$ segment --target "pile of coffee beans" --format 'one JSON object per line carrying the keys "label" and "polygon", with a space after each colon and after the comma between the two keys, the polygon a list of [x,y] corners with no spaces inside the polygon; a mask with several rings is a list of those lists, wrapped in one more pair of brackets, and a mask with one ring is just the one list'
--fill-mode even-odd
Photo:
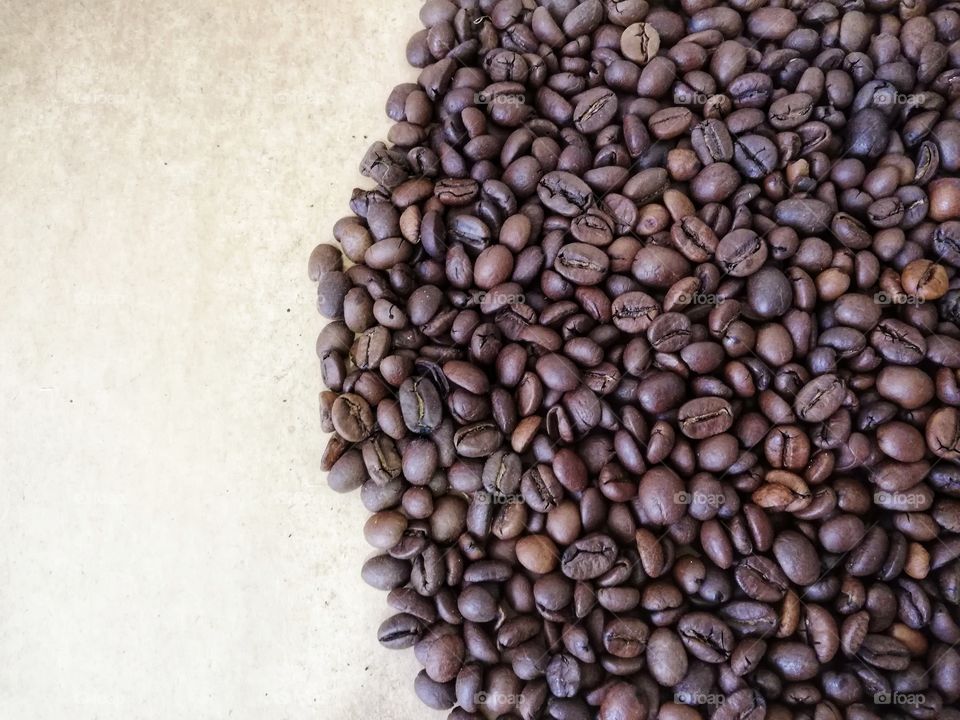
{"label": "pile of coffee beans", "polygon": [[960,3],[927,0],[586,0],[426,0],[406,55],[420,76],[389,94],[389,140],[372,145],[360,166],[375,187],[354,190],[350,210],[308,263],[326,325],[316,343],[326,390],[319,395],[322,427],[333,435],[322,457],[333,490],[358,491],[371,515],[363,533],[378,553],[363,564],[364,581],[386,592],[392,614],[378,630],[385,647],[412,648],[423,669],[413,684],[423,702],[457,720],[484,718],[640,720],[960,718],[960,176]]}

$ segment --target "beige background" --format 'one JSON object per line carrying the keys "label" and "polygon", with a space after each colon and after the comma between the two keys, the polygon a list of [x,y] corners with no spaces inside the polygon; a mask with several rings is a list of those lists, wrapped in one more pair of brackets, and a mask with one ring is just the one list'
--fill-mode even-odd
{"label": "beige background", "polygon": [[404,43],[417,26],[417,0],[270,0],[59,0],[11,0],[0,4],[0,238],[0,717],[13,719],[162,718],[438,718],[413,696],[414,658],[378,647],[374,630],[387,613],[383,596],[362,584],[358,570],[368,552],[360,533],[365,514],[357,497],[331,493],[317,469],[322,445],[317,419],[318,365],[311,345],[320,326],[306,272],[308,253],[347,209],[351,189],[362,181],[355,168],[370,141],[386,136],[385,99],[392,85],[416,77],[404,61]]}

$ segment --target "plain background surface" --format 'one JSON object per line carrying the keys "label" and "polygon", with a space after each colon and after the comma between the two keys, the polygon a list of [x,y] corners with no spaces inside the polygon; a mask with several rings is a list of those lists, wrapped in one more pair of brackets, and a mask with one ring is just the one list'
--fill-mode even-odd
{"label": "plain background surface", "polygon": [[417,0],[275,0],[13,1],[0,4],[0,235],[3,239],[0,284],[0,717],[32,720],[112,718],[442,718],[422,707],[411,689],[417,666],[411,651],[389,652],[375,642],[376,625],[388,614],[383,595],[363,585],[358,570],[369,553],[360,533],[366,514],[356,496],[338,496],[328,489],[317,467],[323,443],[317,421],[318,365],[312,346],[321,324],[306,273],[307,255],[347,210],[360,159],[371,141],[386,137],[385,98],[394,84],[417,77],[404,61],[404,45],[419,25]]}

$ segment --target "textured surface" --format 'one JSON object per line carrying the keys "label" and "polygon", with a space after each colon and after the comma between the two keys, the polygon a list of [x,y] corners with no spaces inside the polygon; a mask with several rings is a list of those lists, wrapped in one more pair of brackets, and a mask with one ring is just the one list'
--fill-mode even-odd
{"label": "textured surface", "polygon": [[376,644],[375,628],[388,613],[381,594],[361,584],[359,566],[368,553],[360,532],[366,513],[357,501],[334,496],[318,474],[317,365],[312,346],[319,323],[305,270],[308,253],[346,209],[351,188],[362,181],[355,169],[370,140],[387,132],[383,103],[392,84],[415,77],[404,61],[403,45],[417,26],[417,1],[368,0],[363,3],[164,0],[137,4],[91,0],[74,2],[5,2],[0,9],[0,234],[2,238],[0,356],[0,718],[415,718],[433,716],[412,695],[413,653],[391,653]]}

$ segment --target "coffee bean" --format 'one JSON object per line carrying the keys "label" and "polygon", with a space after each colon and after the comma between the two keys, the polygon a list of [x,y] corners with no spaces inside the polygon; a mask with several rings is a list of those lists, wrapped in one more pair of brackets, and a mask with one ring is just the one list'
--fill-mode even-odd
{"label": "coffee bean", "polygon": [[558,552],[556,546],[549,537],[541,535],[532,535],[522,538],[517,545],[517,553],[518,561],[530,571],[540,574],[546,574],[555,569],[558,559]]}
{"label": "coffee bean", "polygon": [[880,395],[904,408],[912,410],[920,408],[932,399],[934,395],[934,385],[928,374],[916,367],[896,366],[891,365],[883,368],[877,376],[876,386]]}
{"label": "coffee bean", "polygon": [[810,117],[813,109],[813,99],[805,93],[794,93],[779,98],[771,103],[768,113],[770,123],[775,130],[786,130],[795,128],[807,121]]}
{"label": "coffee bean", "polygon": [[929,215],[931,219],[937,222],[960,219],[960,180],[953,178],[941,178],[931,181],[928,186],[929,204]]}
{"label": "coffee bean", "polygon": [[640,65],[647,63],[658,53],[660,46],[660,35],[651,23],[637,22],[626,27],[621,36],[620,41],[621,50],[624,56]]}
{"label": "coffee bean", "polygon": [[767,602],[776,602],[782,599],[786,593],[789,586],[786,577],[775,563],[769,559],[762,556],[751,555],[745,558],[736,567],[735,576],[737,584],[746,595],[752,599]]}
{"label": "coffee bean", "polygon": [[652,297],[644,292],[632,291],[620,295],[614,299],[611,306],[612,320],[615,326],[625,332],[633,334],[644,332],[648,329],[660,311],[660,307]]}
{"label": "coffee bean", "polygon": [[385,620],[380,626],[378,633],[378,641],[386,647],[393,649],[401,649],[411,647],[415,644],[423,631],[422,621],[418,618],[406,613],[398,613]]}
{"label": "coffee bean", "polygon": [[870,335],[870,343],[884,359],[897,364],[907,364],[912,365],[921,362],[927,351],[927,343],[921,332],[914,327],[897,319],[882,319]]}
{"label": "coffee bean", "polygon": [[870,665],[887,671],[901,671],[906,669],[910,661],[909,650],[900,642],[894,638],[876,634],[868,634],[864,639],[857,652],[859,658]]}
{"label": "coffee bean", "polygon": [[642,720],[646,715],[646,703],[638,694],[638,690],[628,683],[620,682],[612,685],[606,691],[600,706],[599,720]]}
{"label": "coffee bean", "polygon": [[583,537],[572,544],[564,551],[561,560],[561,569],[564,575],[574,580],[586,580],[598,577],[605,573],[612,567],[617,555],[616,543],[608,536],[598,533]]}
{"label": "coffee bean", "polygon": [[565,246],[559,251],[554,267],[561,275],[578,285],[595,285],[603,281],[609,269],[609,258],[601,249],[584,243],[572,243]]}
{"label": "coffee bean", "polygon": [[331,409],[331,419],[335,430],[342,438],[348,442],[356,443],[366,438],[373,431],[375,424],[375,419],[369,404],[360,396],[349,393],[345,393],[337,398]]}
{"label": "coffee bean", "polygon": [[778,641],[771,644],[767,657],[780,675],[787,681],[794,682],[809,680],[816,676],[820,668],[819,663],[811,647],[798,642]]}
{"label": "coffee bean", "polygon": [[806,199],[789,199],[779,202],[774,209],[775,219],[780,223],[789,226],[806,233],[815,233],[825,231],[830,225],[833,213],[827,204],[820,200],[810,198]]}
{"label": "coffee bean", "polygon": [[502,443],[502,435],[500,431],[492,422],[479,422],[474,424],[462,427],[454,434],[454,444],[457,454],[466,458],[477,458],[490,456]]}
{"label": "coffee bean", "polygon": [[749,276],[747,283],[747,296],[750,307],[759,317],[769,319],[783,316],[791,306],[793,301],[793,288],[786,276],[779,269],[772,267],[766,267]]}
{"label": "coffee bean", "polygon": [[648,119],[648,125],[652,134],[658,139],[662,140],[675,138],[688,133],[694,120],[694,116],[690,110],[684,107],[671,107],[656,112]]}
{"label": "coffee bean", "polygon": [[400,386],[399,397],[404,420],[408,428],[412,432],[420,434],[429,434],[437,428],[442,420],[442,408],[436,388],[431,381],[425,378],[409,378]]}
{"label": "coffee bean", "polygon": [[686,651],[679,635],[671,629],[662,627],[654,630],[647,642],[646,651],[646,660],[652,676],[661,685],[665,687],[672,687],[682,680],[686,674],[689,666]]}
{"label": "coffee bean", "polygon": [[691,143],[702,164],[708,164],[712,162],[729,162],[734,159],[735,149],[734,142],[726,125],[716,119],[707,119],[691,128]]}
{"label": "coffee bean", "polygon": [[766,716],[766,700],[758,690],[743,688],[728,696],[722,704],[718,707],[713,716],[714,720],[735,720],[739,718],[758,718]]}
{"label": "coffee bean", "polygon": [[585,182],[568,172],[555,171],[547,174],[541,179],[537,187],[537,192],[544,205],[564,216],[573,217],[579,215],[587,209],[592,202],[592,194],[590,188]]}
{"label": "coffee bean", "polygon": [[604,629],[602,641],[605,650],[616,657],[623,658],[634,658],[640,656],[646,648],[650,634],[649,628],[643,621],[633,618],[615,618]]}
{"label": "coffee bean", "polygon": [[661,467],[651,468],[640,480],[639,493],[639,502],[645,517],[653,525],[668,526],[678,521],[686,513],[682,499],[684,491],[683,483],[674,471]]}
{"label": "coffee bean", "polygon": [[716,251],[716,259],[724,272],[734,277],[746,277],[753,274],[762,267],[768,255],[767,243],[754,232],[746,229],[738,229],[724,236],[718,245]]}
{"label": "coffee bean", "polygon": [[877,109],[868,107],[861,110],[852,116],[848,124],[846,153],[856,157],[875,158],[882,154],[887,147],[889,126],[886,116]]}
{"label": "coffee bean", "polygon": [[727,430],[732,426],[734,419],[733,411],[729,402],[721,398],[699,398],[686,403],[679,409],[678,418],[680,428],[685,435],[693,439],[701,439],[717,435]]}
{"label": "coffee bean", "polygon": [[653,246],[647,246],[639,250],[633,262],[632,273],[637,280],[645,286],[655,288],[666,288],[671,286],[689,273],[690,267],[686,259],[679,253],[669,248]]}
{"label": "coffee bean", "polygon": [[699,262],[707,262],[716,250],[719,241],[712,228],[695,216],[687,215],[671,227],[671,237],[678,250],[690,261]]}
{"label": "coffee bean", "polygon": [[813,544],[803,535],[798,532],[790,530],[780,533],[775,540],[773,546],[773,551],[778,563],[790,580],[800,585],[810,585],[820,576],[820,562]]}
{"label": "coffee bean", "polygon": [[692,655],[706,663],[717,664],[726,662],[732,653],[734,644],[734,636],[729,627],[720,619],[706,612],[692,612],[683,616],[677,625],[678,632],[683,644]]}
{"label": "coffee bean", "polygon": [[944,267],[925,259],[919,259],[911,262],[903,270],[901,274],[901,282],[905,291],[910,294],[923,300],[937,300],[945,294],[948,288],[948,278]]}
{"label": "coffee bean", "polygon": [[597,132],[606,126],[617,113],[618,103],[616,94],[607,88],[600,87],[590,90],[581,95],[573,113],[574,124],[582,133],[592,133]]}
{"label": "coffee bean", "polygon": [[842,404],[845,396],[845,388],[841,379],[832,374],[827,374],[818,377],[805,384],[796,395],[794,406],[798,417],[805,422],[821,422],[825,420],[838,410]]}

